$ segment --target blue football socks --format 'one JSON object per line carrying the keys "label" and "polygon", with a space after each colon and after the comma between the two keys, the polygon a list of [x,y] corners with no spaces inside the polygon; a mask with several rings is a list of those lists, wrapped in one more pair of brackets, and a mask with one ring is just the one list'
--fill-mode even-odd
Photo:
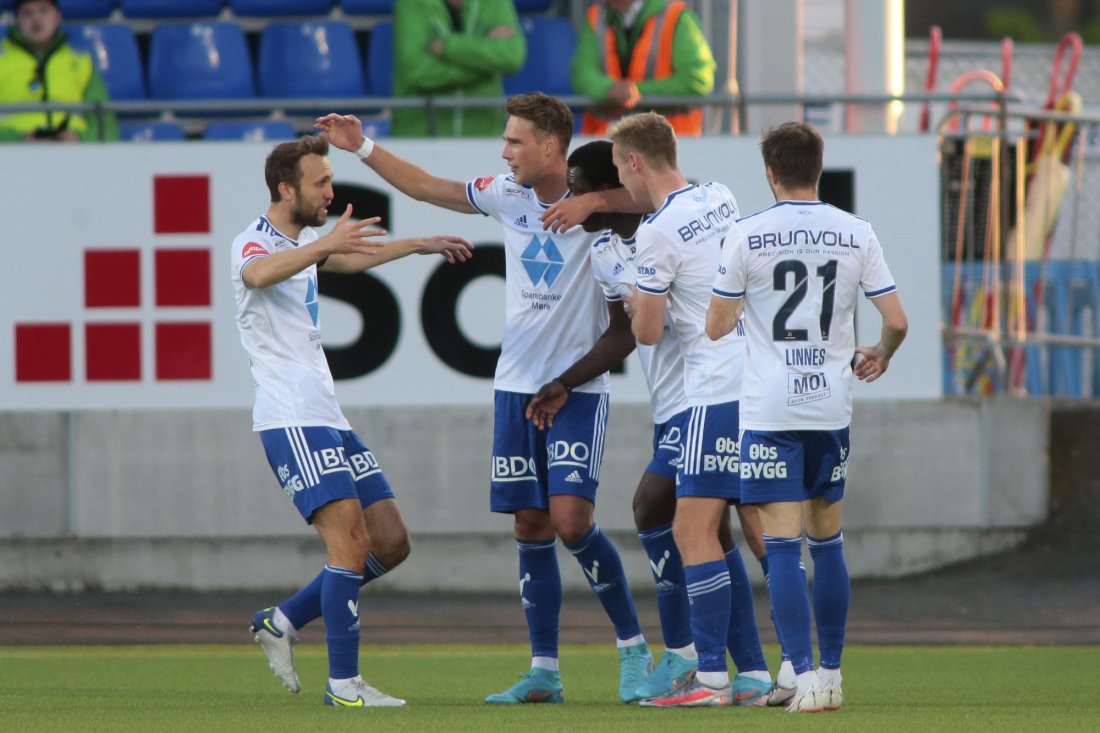
{"label": "blue football socks", "polygon": [[767,666],[760,639],[755,617],[753,590],[742,558],[736,543],[726,555],[726,563],[730,577],[731,610],[726,644],[738,672],[767,671]]}
{"label": "blue football socks", "polygon": [[519,558],[520,595],[529,629],[532,657],[558,657],[559,621],[563,595],[560,573],[555,548],[555,539],[538,542],[517,541]]}
{"label": "blue football socks", "polygon": [[764,539],[768,557],[769,577],[768,585],[774,617],[787,653],[797,674],[814,669],[811,635],[811,622],[809,596],[803,572],[800,568],[801,554],[801,536],[792,538],[774,537],[765,534]]}
{"label": "blue football socks", "polygon": [[704,672],[726,672],[726,638],[731,610],[730,578],[725,559],[700,564],[684,566],[685,579],[689,598],[692,633],[699,658],[699,671]]}
{"label": "blue football socks", "polygon": [[690,612],[684,577],[684,569],[681,556],[674,540],[671,523],[638,532],[639,538],[648,557],[656,585],[658,613],[665,645],[668,649],[681,649],[692,643]]}
{"label": "blue football socks", "polygon": [[839,532],[831,537],[820,539],[807,537],[808,548],[814,565],[813,603],[820,655],[820,666],[829,669],[839,669],[844,645],[847,616],[850,599],[850,581],[843,551],[843,534]]}
{"label": "blue football socks", "polygon": [[[280,609],[293,625],[295,630],[299,630],[312,621],[322,616],[321,600],[321,589],[324,576],[323,572],[316,576],[313,580],[292,597],[279,605]],[[387,573],[388,569],[371,553],[368,557],[363,573],[361,585],[365,585],[371,581]]]}
{"label": "blue football socks", "polygon": [[588,532],[578,543],[566,546],[581,566],[589,583],[612,622],[618,639],[629,639],[642,634],[636,611],[619,553],[611,542],[600,530],[598,525],[594,524]]}
{"label": "blue football socks", "polygon": [[363,576],[347,569],[325,565],[321,587],[321,598],[322,616],[325,623],[329,662],[329,677],[333,679],[347,679],[359,675],[358,661],[359,655],[360,625],[358,611],[358,595]]}

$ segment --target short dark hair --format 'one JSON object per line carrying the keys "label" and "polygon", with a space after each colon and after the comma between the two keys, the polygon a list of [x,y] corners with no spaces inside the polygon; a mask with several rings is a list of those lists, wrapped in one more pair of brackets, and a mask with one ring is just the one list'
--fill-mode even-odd
{"label": "short dark hair", "polygon": [[310,155],[327,156],[329,148],[328,140],[321,136],[304,136],[296,140],[282,143],[276,146],[267,157],[265,167],[265,178],[273,204],[281,200],[279,185],[284,182],[296,189],[300,186],[302,174],[300,162],[303,157]]}
{"label": "short dark hair", "polygon": [[[16,13],[20,9],[22,5],[26,4],[33,0],[15,0],[14,4],[13,9]],[[46,0],[57,9],[59,6],[58,0]]]}
{"label": "short dark hair", "polygon": [[612,154],[613,144],[607,140],[597,140],[585,144],[572,151],[568,158],[568,167],[573,168],[579,168],[585,181],[595,189],[603,187],[618,187],[622,185],[619,179],[617,169],[614,164]]}
{"label": "short dark hair", "polygon": [[555,98],[540,92],[534,92],[512,96],[506,100],[506,110],[509,115],[530,121],[536,131],[544,135],[553,135],[558,139],[563,155],[569,149],[574,125],[573,115],[569,107]]}
{"label": "short dark hair", "polygon": [[823,169],[824,140],[813,126],[802,122],[788,122],[768,130],[764,135],[760,144],[765,165],[771,169],[778,183],[786,188],[816,188]]}

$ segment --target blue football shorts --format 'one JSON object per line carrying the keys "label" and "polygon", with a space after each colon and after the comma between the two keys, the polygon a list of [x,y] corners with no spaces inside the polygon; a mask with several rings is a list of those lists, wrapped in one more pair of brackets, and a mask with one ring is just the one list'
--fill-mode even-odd
{"label": "blue football shorts", "polygon": [[653,455],[646,469],[647,472],[668,478],[675,478],[680,460],[682,448],[682,438],[680,418],[686,414],[682,411],[663,423],[654,425],[654,434],[652,447]]}
{"label": "blue football shorts", "polygon": [[341,499],[358,498],[364,508],[382,499],[394,498],[394,494],[373,454],[352,430],[341,431],[327,426],[279,428],[261,431],[260,436],[270,465],[285,493],[289,496],[304,519],[309,523],[314,512],[322,506]]}
{"label": "blue football shorts", "polygon": [[741,462],[740,471],[742,499],[743,503],[798,502],[819,497],[831,502],[839,501],[844,493],[848,458],[850,454],[849,427],[837,430],[763,431],[746,430],[742,432],[740,447]]}
{"label": "blue football shorts", "polygon": [[722,498],[735,503],[740,499],[739,481],[738,432],[739,402],[732,401],[713,405],[692,407],[679,414],[682,439],[682,456],[676,478],[676,498],[692,496],[697,497]]}
{"label": "blue football shorts", "polygon": [[595,502],[603,453],[609,402],[607,394],[573,392],[555,417],[553,427],[542,431],[524,416],[526,407],[533,395],[496,390],[495,396],[490,508],[494,512],[509,513],[528,508],[548,509],[550,495],[577,495]]}

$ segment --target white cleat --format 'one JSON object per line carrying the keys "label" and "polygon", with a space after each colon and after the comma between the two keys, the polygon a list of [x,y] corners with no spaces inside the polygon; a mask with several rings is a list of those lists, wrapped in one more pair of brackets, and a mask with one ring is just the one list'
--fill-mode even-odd
{"label": "white cleat", "polygon": [[254,614],[251,626],[255,641],[260,644],[267,658],[270,668],[290,692],[298,693],[302,687],[294,666],[293,649],[297,639],[293,632],[282,632],[273,621],[274,608],[268,608]]}
{"label": "white cleat", "polygon": [[781,664],[774,686],[768,694],[767,701],[767,706],[776,707],[788,704],[790,700],[797,693],[797,682],[792,663],[788,660],[784,660]]}
{"label": "white cleat", "polygon": [[843,704],[844,697],[841,686],[842,678],[839,670],[828,670],[820,668],[816,671],[818,678],[817,683],[819,699],[826,711],[839,710]]}
{"label": "white cleat", "polygon": [[336,681],[329,679],[324,698],[324,704],[341,707],[397,707],[406,705],[405,700],[390,696],[367,684],[360,676],[348,679]]}
{"label": "white cleat", "polygon": [[798,688],[786,710],[790,713],[818,713],[824,710],[821,694],[817,686],[817,675],[812,669],[811,671],[798,675]]}

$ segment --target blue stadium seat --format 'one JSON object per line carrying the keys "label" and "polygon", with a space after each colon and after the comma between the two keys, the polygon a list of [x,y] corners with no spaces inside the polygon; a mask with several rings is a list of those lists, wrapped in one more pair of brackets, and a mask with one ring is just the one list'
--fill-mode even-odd
{"label": "blue stadium seat", "polygon": [[388,20],[375,25],[370,35],[366,55],[366,64],[368,95],[382,97],[393,97],[393,24]]}
{"label": "blue stadium seat", "polygon": [[334,4],[334,0],[231,0],[230,5],[232,12],[238,16],[322,16],[328,14]]}
{"label": "blue stadium seat", "polygon": [[553,96],[565,96],[573,94],[570,76],[570,63],[576,44],[575,30],[569,20],[556,17],[543,18],[522,18],[521,23],[527,42],[527,56],[523,67],[516,74],[503,78],[504,92],[509,95],[535,91],[541,91]]}
{"label": "blue stadium seat", "polygon": [[213,122],[207,124],[204,134],[204,140],[229,141],[272,141],[291,140],[297,137],[296,131],[291,123],[283,120],[260,120],[258,121],[235,121]]}
{"label": "blue stadium seat", "polygon": [[186,138],[182,127],[179,123],[157,121],[158,122],[120,122],[120,140],[128,142],[173,141],[182,141]]}
{"label": "blue stadium seat", "polygon": [[344,13],[356,15],[360,14],[367,15],[388,15],[392,14],[394,4],[396,0],[340,0],[340,6]]}
{"label": "blue stadium seat", "polygon": [[181,24],[161,24],[154,29],[150,43],[148,78],[152,97],[163,99],[249,98],[255,96],[255,83],[247,44],[242,28],[234,23],[185,23]]}
{"label": "blue stadium seat", "polygon": [[521,14],[546,12],[550,7],[552,0],[514,0],[514,2],[517,12]]}
{"label": "blue stadium seat", "polygon": [[65,20],[96,19],[108,18],[116,0],[59,0],[59,8]]}
{"label": "blue stadium seat", "polygon": [[129,18],[176,18],[209,17],[218,15],[225,4],[225,0],[120,0],[119,4],[123,14]]}
{"label": "blue stadium seat", "polygon": [[348,24],[340,21],[300,22],[272,22],[264,28],[260,41],[258,71],[260,94],[269,97],[359,97],[364,95],[364,81],[359,48],[354,32]]}
{"label": "blue stadium seat", "polygon": [[142,100],[148,97],[141,58],[135,35],[129,25],[122,23],[90,23],[65,26],[72,47],[90,52],[98,71],[102,77],[113,100]]}

